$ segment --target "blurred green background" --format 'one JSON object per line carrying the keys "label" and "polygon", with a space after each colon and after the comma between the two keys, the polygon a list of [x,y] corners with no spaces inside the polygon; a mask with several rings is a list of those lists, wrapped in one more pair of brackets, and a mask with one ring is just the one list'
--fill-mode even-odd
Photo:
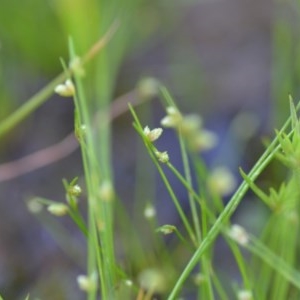
{"label": "blurred green background", "polygon": [[[84,53],[105,32],[112,20],[120,17],[122,21],[119,34],[109,47],[115,60],[107,60],[106,70],[108,74],[111,98],[116,98],[133,89],[141,78],[148,76],[156,77],[169,87],[184,112],[196,112],[203,116],[208,127],[218,134],[223,143],[207,159],[211,161],[232,161],[231,167],[237,166],[245,159],[250,165],[257,157],[261,148],[260,136],[268,133],[275,127],[279,127],[288,114],[288,93],[292,94],[296,101],[299,94],[300,58],[299,27],[299,1],[199,0],[122,1],[72,0],[22,0],[0,0],[0,121],[5,118],[62,71],[60,57],[68,61],[68,36],[73,37],[79,53]],[[65,159],[46,167],[10,180],[0,182],[0,293],[7,299],[22,299],[29,292],[33,299],[83,299],[84,295],[76,287],[76,276],[84,271],[85,259],[85,249],[84,242],[70,222],[64,220],[63,224],[70,232],[68,241],[62,241],[55,224],[45,214],[42,221],[27,211],[26,200],[35,195],[63,201],[64,194],[61,179],[74,177],[82,174],[80,152],[76,151]],[[73,130],[73,102],[54,96],[27,119],[1,139],[0,164],[17,159],[58,142]],[[121,197],[128,201],[132,195],[132,185],[135,179],[130,178],[135,164],[135,157],[128,145],[135,140],[135,134],[131,127],[131,117],[127,114],[116,120],[113,125],[113,157],[117,187]],[[257,117],[258,126],[254,136],[239,147],[240,139],[232,139],[228,132],[231,123],[239,112],[247,112]],[[157,121],[163,111],[156,107],[157,103],[146,108],[152,107]],[[245,131],[247,136],[247,126],[242,124]],[[65,248],[66,244],[73,245]]]}

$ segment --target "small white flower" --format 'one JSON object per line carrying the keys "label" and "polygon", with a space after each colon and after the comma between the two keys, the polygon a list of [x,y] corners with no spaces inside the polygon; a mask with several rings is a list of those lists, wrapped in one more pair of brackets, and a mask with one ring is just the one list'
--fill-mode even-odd
{"label": "small white flower", "polygon": [[162,152],[158,151],[155,151],[155,154],[157,158],[160,162],[165,163],[169,162],[169,156],[167,152],[167,151]]}
{"label": "small white flower", "polygon": [[173,116],[180,114],[180,113],[176,107],[172,106],[168,106],[166,109],[168,115]]}
{"label": "small white flower", "polygon": [[162,234],[167,235],[173,233],[176,229],[176,227],[175,226],[166,224],[167,225],[164,225],[158,228],[156,231],[159,232],[164,233]]}
{"label": "small white flower", "polygon": [[56,216],[63,216],[67,214],[68,210],[68,206],[62,203],[53,203],[48,206],[47,209],[50,213]]}
{"label": "small white flower", "polygon": [[30,212],[34,214],[36,214],[42,211],[43,207],[43,205],[38,201],[34,199],[31,200],[27,202],[27,207]]}
{"label": "small white flower", "polygon": [[77,278],[77,282],[80,289],[86,292],[88,292],[95,291],[97,288],[97,273],[93,272],[90,276],[83,275],[79,275]]}
{"label": "small white flower", "polygon": [[75,88],[73,82],[72,83],[71,79],[67,79],[64,84],[60,84],[55,87],[54,91],[61,96],[66,97],[70,97],[75,95]]}
{"label": "small white flower", "polygon": [[109,202],[113,200],[115,195],[113,187],[111,181],[107,180],[105,180],[101,183],[100,187],[99,192],[100,197],[102,201]]}
{"label": "small white flower", "polygon": [[78,197],[81,195],[82,191],[81,187],[77,184],[73,186],[71,186],[69,187],[68,192],[71,196]]}
{"label": "small white flower", "polygon": [[144,215],[146,219],[153,219],[156,215],[156,211],[155,207],[151,204],[147,204],[144,211]]}
{"label": "small white flower", "polygon": [[156,96],[157,96],[159,89],[159,82],[154,78],[148,77],[150,78],[146,78],[142,79],[138,85],[138,92],[141,98],[144,99],[150,99]]}
{"label": "small white flower", "polygon": [[253,300],[253,296],[251,291],[247,290],[240,290],[239,292],[238,290],[237,296],[238,300]]}
{"label": "small white flower", "polygon": [[236,186],[236,180],[228,168],[224,167],[218,167],[213,170],[212,170],[208,179],[208,186],[212,193],[214,193],[218,194],[222,196],[225,196],[229,194],[233,191]]}
{"label": "small white flower", "polygon": [[148,138],[150,142],[153,142],[158,139],[161,135],[163,131],[163,129],[161,128],[157,128],[150,130],[148,126],[147,125],[144,129],[144,133],[147,138]]}
{"label": "small white flower", "polygon": [[249,238],[248,234],[245,229],[242,226],[235,224],[234,225],[233,224],[228,232],[229,237],[231,238],[238,243],[243,246],[244,246],[249,242]]}
{"label": "small white flower", "polygon": [[167,114],[161,121],[161,125],[165,127],[176,128],[178,128],[182,122],[182,116],[178,109],[172,106],[168,107],[167,106],[166,112],[167,110]]}
{"label": "small white flower", "polygon": [[190,142],[192,148],[198,151],[206,151],[211,149],[215,147],[217,143],[218,139],[216,134],[211,131],[203,129],[200,130],[200,131],[195,134]]}
{"label": "small white flower", "polygon": [[203,122],[202,118],[199,115],[195,114],[188,114],[190,115],[186,115],[183,117],[181,129],[183,134],[188,135],[193,134],[201,129]]}
{"label": "small white flower", "polygon": [[144,270],[139,274],[138,279],[139,283],[142,288],[146,290],[153,291],[154,293],[158,293],[163,292],[166,290],[167,286],[167,282],[165,274],[160,270],[158,269],[153,268],[149,268]]}
{"label": "small white flower", "polygon": [[82,62],[80,57],[76,56],[70,63],[69,65],[72,71],[77,75],[81,77],[85,76],[85,71],[83,67]]}
{"label": "small white flower", "polygon": [[132,280],[128,279],[126,279],[125,281],[124,279],[124,284],[129,287],[131,287],[133,284]]}
{"label": "small white flower", "polygon": [[198,273],[194,275],[193,278],[194,283],[198,286],[199,286],[203,283],[205,282],[205,277],[202,273]]}

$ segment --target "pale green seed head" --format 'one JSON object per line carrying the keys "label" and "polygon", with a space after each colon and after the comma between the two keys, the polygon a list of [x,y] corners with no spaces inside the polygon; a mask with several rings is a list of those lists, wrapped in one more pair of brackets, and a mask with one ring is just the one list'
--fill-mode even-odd
{"label": "pale green seed head", "polygon": [[75,87],[71,79],[67,79],[65,82],[65,83],[57,85],[54,90],[55,92],[61,96],[66,97],[71,97],[75,95]]}
{"label": "pale green seed head", "polygon": [[207,182],[209,190],[214,194],[220,195],[221,196],[225,196],[231,193],[235,188],[237,183],[235,178],[229,169],[221,166],[222,167],[217,167],[211,171],[210,175],[208,178]]}
{"label": "pale green seed head", "polygon": [[56,216],[63,216],[67,214],[69,209],[68,206],[62,203],[56,203],[54,204],[50,204],[47,208],[48,211],[52,214]]}
{"label": "pale green seed head", "polygon": [[241,226],[236,224],[233,224],[228,232],[229,237],[231,238],[239,244],[243,246],[245,246],[249,241],[249,236],[245,229]]}
{"label": "pale green seed head", "polygon": [[83,291],[88,292],[92,292],[96,290],[97,290],[97,273],[93,272],[90,276],[84,275],[80,275],[77,277],[77,281],[79,288]]}

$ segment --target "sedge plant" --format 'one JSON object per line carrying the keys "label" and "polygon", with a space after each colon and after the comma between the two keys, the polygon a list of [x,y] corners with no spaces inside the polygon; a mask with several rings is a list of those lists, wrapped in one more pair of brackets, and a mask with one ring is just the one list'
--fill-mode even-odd
{"label": "sedge plant", "polygon": [[[299,274],[295,266],[297,247],[297,227],[298,222],[297,205],[299,190],[297,186],[298,170],[297,145],[299,141],[299,122],[293,102],[290,100],[291,116],[276,137],[247,176],[241,169],[244,180],[233,195],[227,205],[223,206],[221,199],[216,199],[214,208],[207,200],[216,196],[217,187],[222,185],[215,185],[210,196],[206,191],[197,193],[191,183],[189,173],[185,168],[185,174],[181,175],[171,163],[167,152],[158,150],[152,143],[151,138],[160,128],[149,131],[148,127],[143,128],[135,112],[131,109],[135,120],[134,126],[143,139],[147,149],[157,168],[174,202],[191,244],[196,249],[180,275],[167,299],[176,299],[180,293],[186,280],[194,270],[197,264],[201,264],[202,284],[199,298],[212,299],[218,298],[229,299],[213,271],[211,250],[218,235],[222,235],[233,240],[239,245],[248,249],[253,255],[255,261],[260,260],[258,264],[254,263],[252,268],[248,266],[239,249],[228,240],[240,269],[243,285],[236,293],[238,299],[286,299],[291,295],[298,295],[298,279]],[[259,198],[269,205],[273,202],[271,207],[274,211],[275,216],[270,216],[270,223],[266,227],[262,236],[258,238],[253,237],[239,225],[230,225],[230,218],[242,200],[249,188],[253,188]],[[283,183],[279,190],[278,195],[275,189],[271,189],[271,195],[267,196],[257,188],[254,182],[268,165],[274,157],[278,157],[282,162],[292,169],[293,173],[287,184]],[[168,166],[187,189],[189,195],[197,206],[190,205],[192,219],[188,218],[172,189],[161,167],[162,163]],[[168,92],[164,87],[160,87],[160,92],[167,104],[167,115],[162,121],[162,125],[176,129],[180,140],[186,124],[185,117],[181,115]],[[199,174],[202,183],[206,172],[202,162],[195,161],[195,166],[200,165]],[[256,267],[259,266],[262,277],[257,280],[255,274]],[[290,121],[293,127],[289,133],[284,133]],[[198,213],[197,219],[202,220],[201,224],[194,221],[193,214]],[[230,182],[223,172],[224,181]],[[208,183],[210,174],[206,174]],[[288,237],[287,244],[283,242]],[[212,142],[212,138],[207,140]]]}
{"label": "sedge plant", "polygon": [[[82,196],[82,189],[76,177],[72,181],[63,180],[66,201],[62,203],[42,198],[36,198],[29,203],[32,210],[39,211],[39,205],[45,205],[49,213],[56,217],[70,216],[85,238],[87,246],[87,265],[86,272],[77,276],[78,287],[87,294],[87,299],[129,299],[146,300],[160,297],[171,300],[190,295],[195,299],[280,299],[297,299],[300,295],[300,278],[298,258],[299,210],[300,123],[297,114],[298,109],[290,98],[290,117],[249,172],[240,169],[242,181],[238,188],[231,173],[223,166],[211,171],[202,158],[201,153],[212,148],[219,142],[215,134],[205,129],[199,116],[182,114],[170,92],[158,80],[149,79],[138,87],[140,97],[160,97],[166,113],[160,124],[151,128],[140,119],[133,106],[129,106],[133,119],[133,126],[140,137],[150,158],[176,209],[179,224],[164,224],[156,218],[155,199],[147,199],[144,212],[140,212],[146,225],[149,243],[144,247],[143,231],[132,220],[122,200],[122,195],[117,195],[114,187],[111,160],[111,125],[109,117],[109,104],[111,100],[116,70],[126,45],[124,33],[115,40],[114,49],[104,47],[116,32],[120,23],[116,22],[98,44],[85,56],[80,57],[76,45],[77,38],[85,41],[79,47],[80,52],[88,42],[79,33],[69,40],[70,63],[67,67],[65,63],[63,73],[10,117],[0,124],[0,136],[7,132],[46,100],[54,90],[60,95],[73,97],[75,108],[75,134],[81,149],[85,180],[87,216],[83,216],[78,204]],[[245,197],[250,188],[270,212],[260,235],[256,235],[239,224],[232,224],[231,218]],[[238,268],[237,280],[232,278],[232,286],[228,287],[219,274],[219,270],[214,261],[214,252],[218,251],[216,241],[220,237],[225,241],[232,253]],[[275,158],[289,169],[288,178],[277,187],[272,185],[268,193],[255,182]],[[177,136],[183,168],[182,173],[173,162],[173,157],[164,149],[157,148],[156,140],[164,138],[164,130],[174,130]],[[186,192],[188,209],[178,196],[168,177],[169,171],[173,174]],[[89,82],[85,76],[92,76],[99,83],[93,93],[99,101],[92,102]],[[92,69],[85,66],[100,49],[102,52]],[[109,13],[104,20],[100,31],[104,31],[111,19]],[[227,204],[223,203],[223,195],[232,194]],[[71,14],[65,25],[72,27],[73,21]],[[244,249],[249,255],[245,257]],[[76,8],[81,11],[80,5]]]}
{"label": "sedge plant", "polygon": [[[80,65],[74,71],[75,84],[71,78],[56,87],[56,91],[62,95],[75,97],[75,132],[81,147],[88,194],[88,217],[86,222],[78,207],[82,191],[77,178],[70,181],[63,180],[66,193],[66,203],[59,203],[48,199],[36,198],[31,203],[31,209],[40,210],[33,203],[46,206],[49,213],[57,217],[70,216],[86,238],[88,247],[88,273],[77,277],[79,288],[86,292],[88,299],[96,299],[99,291],[102,299],[151,299],[159,294],[168,299],[175,299],[191,290],[192,296],[201,299],[232,299],[233,293],[237,299],[286,299],[290,297],[298,297],[300,274],[297,270],[298,194],[300,126],[296,108],[290,98],[290,117],[252,169],[247,174],[240,170],[243,181],[235,191],[235,183],[232,176],[225,167],[210,171],[202,159],[200,153],[215,146],[217,142],[216,136],[211,132],[203,128],[202,120],[194,115],[184,115],[180,111],[168,90],[156,80],[151,79],[152,95],[159,94],[166,109],[166,114],[158,128],[151,129],[148,125],[143,126],[133,106],[129,107],[134,120],[134,127],[140,136],[176,208],[181,225],[171,224],[160,224],[156,218],[156,208],[151,202],[145,207],[144,216],[149,225],[148,232],[154,245],[147,251],[143,250],[142,232],[137,229],[130,219],[122,202],[122,195],[116,195],[110,181],[106,180],[99,182],[95,173],[99,168],[99,162],[93,150],[94,136],[93,122],[87,129],[84,119],[86,111],[81,106],[85,99]],[[249,188],[260,198],[270,211],[266,225],[262,228],[260,236],[256,236],[238,224],[231,224],[230,218],[240,204]],[[239,282],[229,290],[219,276],[218,267],[214,262],[215,240],[221,236],[226,241],[234,256],[239,272]],[[290,176],[277,188],[271,186],[269,195],[257,186],[255,181],[273,159],[277,159],[290,169]],[[175,130],[178,136],[184,168],[182,173],[177,169],[167,151],[156,148],[156,140],[163,139],[165,130]],[[189,208],[184,207],[182,201],[176,194],[166,174],[166,168],[173,173],[187,193]],[[229,192],[234,192],[231,198],[225,206],[221,197]],[[241,249],[247,249],[252,257],[250,265]],[[118,222],[112,221],[117,209],[122,215]],[[77,59],[72,41],[70,45],[72,60]],[[113,245],[117,242],[121,245],[122,249],[115,250]],[[191,176],[192,168],[196,176],[196,185]],[[172,236],[171,241],[166,241],[164,236]],[[123,260],[116,254],[123,252]],[[115,231],[114,223],[120,232]],[[170,251],[171,244],[174,251]]]}

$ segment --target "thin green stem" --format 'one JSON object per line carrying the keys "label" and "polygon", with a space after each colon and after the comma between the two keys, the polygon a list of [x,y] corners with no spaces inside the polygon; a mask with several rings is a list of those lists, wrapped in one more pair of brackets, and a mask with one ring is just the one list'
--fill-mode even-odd
{"label": "thin green stem", "polygon": [[[72,74],[72,70],[70,67],[67,72],[63,72],[55,78],[48,84],[32,97],[28,100],[19,108],[0,123],[0,138],[25,119],[39,107],[49,99],[49,98],[54,92],[55,87],[59,84],[65,81],[70,74]],[[100,40],[95,43],[82,59],[82,65],[87,63],[94,58],[97,53],[108,43],[116,31],[119,26],[119,22],[115,21]]]}
{"label": "thin green stem", "polygon": [[179,201],[174,192],[172,187],[169,182],[163,170],[154,153],[155,149],[154,150],[155,147],[146,139],[144,134],[143,132],[143,128],[132,106],[130,105],[129,104],[129,108],[135,121],[133,125],[134,127],[142,138],[151,158],[155,165],[164,183],[173,202],[186,229],[190,237],[193,242],[193,244],[197,245],[197,243],[195,243],[195,235],[183,210]]}
{"label": "thin green stem", "polygon": [[[192,192],[188,191],[188,197],[192,215],[196,236],[199,245],[201,242],[201,235],[200,222],[196,206],[196,203]],[[179,140],[182,158],[185,176],[188,184],[192,189],[192,182],[190,166],[189,165],[187,152],[181,132],[179,132]]]}
{"label": "thin green stem", "polygon": [[261,242],[257,239],[251,235],[250,239],[250,243],[246,244],[245,247],[250,251],[259,257],[270,266],[274,269],[291,283],[300,290],[300,272],[299,272],[288,265],[281,257],[277,255],[273,252]]}
{"label": "thin green stem", "polygon": [[[234,256],[235,260],[237,264],[242,277],[245,289],[250,290],[251,288],[250,280],[247,272],[245,259],[244,258],[237,244],[231,240],[227,238],[226,239],[226,240]],[[226,232],[225,235],[226,237]]]}
{"label": "thin green stem", "polygon": [[0,138],[4,135],[26,118],[34,111],[44,103],[48,100],[48,99],[53,93],[56,86],[66,80],[66,73],[61,73],[46,86],[43,88],[35,95],[28,100],[20,107],[0,123]]}
{"label": "thin green stem", "polygon": [[[215,222],[205,238],[203,239],[202,243],[195,252],[183,271],[176,283],[167,300],[175,299],[181,288],[184,282],[195,266],[201,257],[212,243],[222,229],[223,224],[227,221],[236,209],[245,194],[249,188],[249,185],[244,180]],[[250,172],[249,177],[254,181],[259,175],[266,167],[270,162],[280,147],[276,145],[279,139],[276,137],[258,161]],[[290,117],[283,127],[281,131],[283,131],[288,126],[290,122]]]}
{"label": "thin green stem", "polygon": [[[190,191],[192,188],[192,182],[190,166],[189,164],[187,151],[183,137],[179,128],[178,132],[178,136],[180,147],[182,159],[184,170],[186,180],[190,188],[189,190],[188,188],[188,193],[189,205],[190,205],[193,222],[194,228],[195,228],[196,236],[198,244],[200,244],[202,239],[201,234],[200,222],[198,213],[195,200],[194,197],[194,193]],[[176,107],[175,103],[171,95],[167,89],[167,88],[161,85],[160,87],[160,91],[163,98],[166,101],[167,105]]]}
{"label": "thin green stem", "polygon": [[203,210],[203,207],[205,211],[209,216],[212,221],[216,220],[215,219],[215,216],[213,212],[208,208],[206,204],[203,200],[194,190],[186,180],[174,166],[169,162],[165,164],[168,166],[168,167],[179,180],[187,190],[188,192],[192,194],[194,198],[200,205]]}
{"label": "thin green stem", "polygon": [[71,209],[68,212],[70,216],[74,222],[78,227],[82,233],[83,233],[86,238],[88,238],[88,230],[81,215],[80,215],[78,211],[75,211]]}

